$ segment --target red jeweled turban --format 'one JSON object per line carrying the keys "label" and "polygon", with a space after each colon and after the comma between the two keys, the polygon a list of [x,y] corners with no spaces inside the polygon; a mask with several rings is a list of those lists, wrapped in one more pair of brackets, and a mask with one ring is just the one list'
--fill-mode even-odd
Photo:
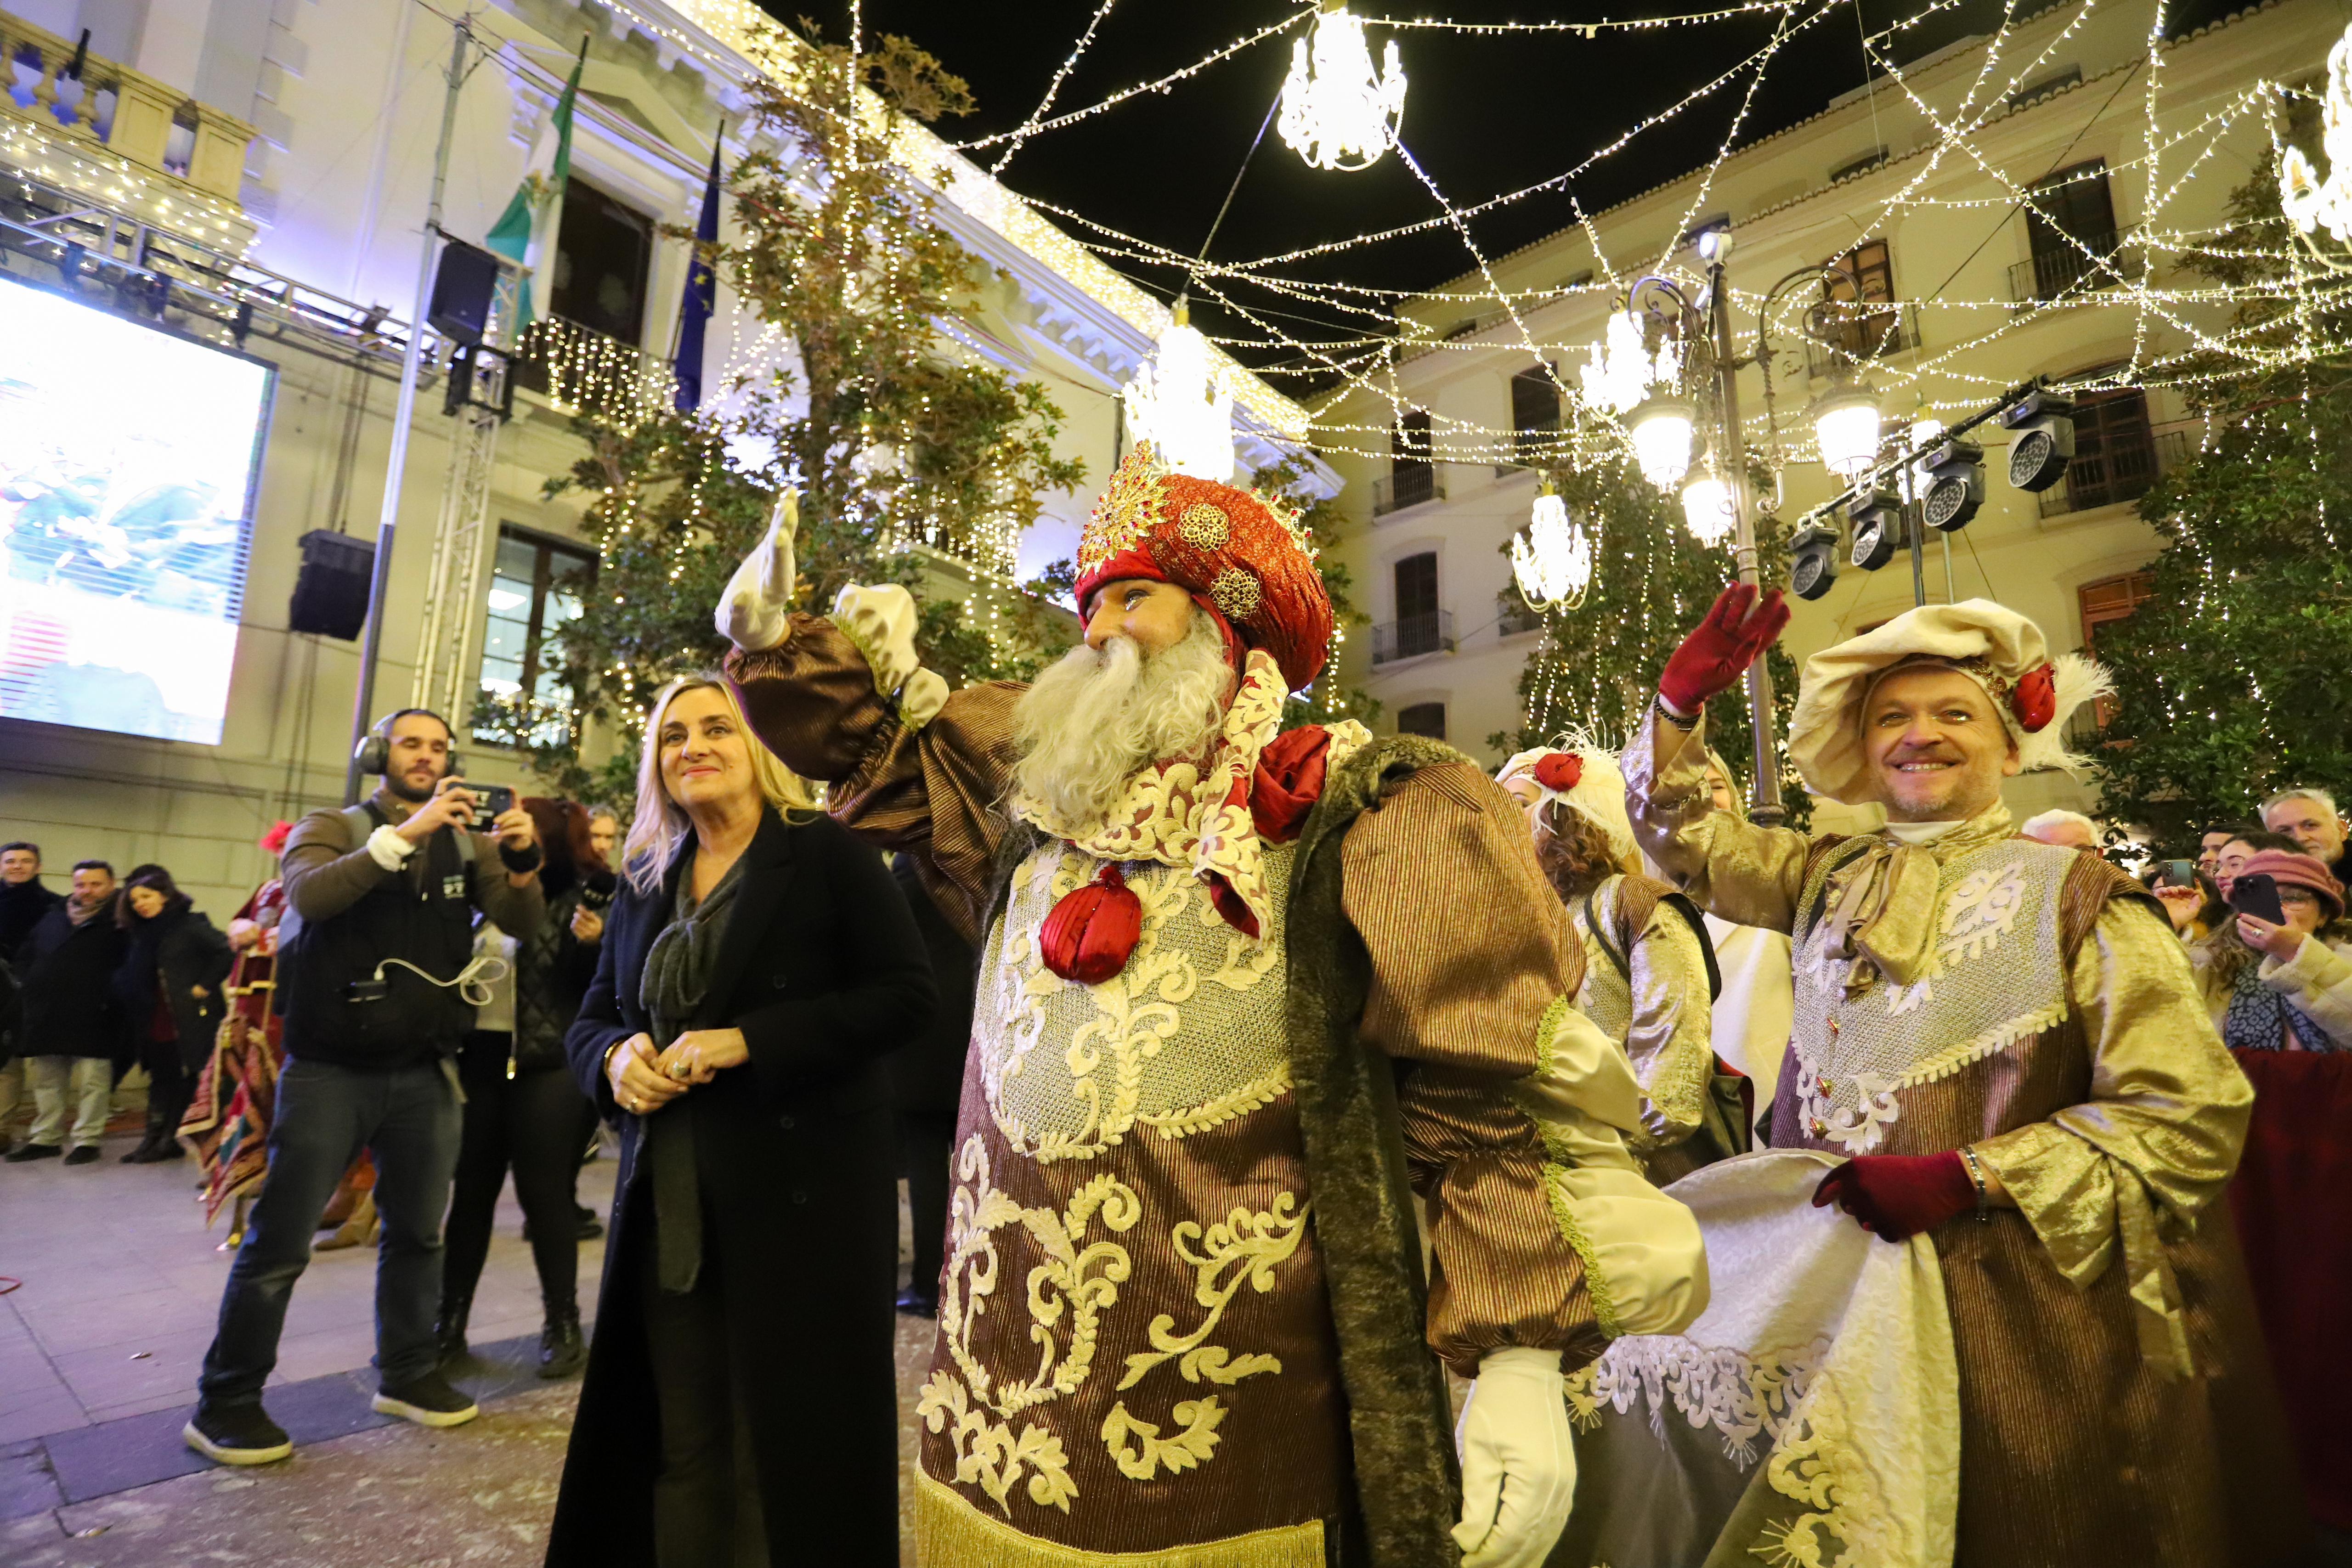
{"label": "red jeweled turban", "polygon": [[1139,444],[1114,473],[1080,538],[1076,601],[1083,617],[1097,589],[1108,581],[1139,578],[1175,583],[1217,617],[1246,646],[1265,649],[1275,660],[1291,691],[1310,685],[1325,664],[1333,627],[1332,609],[1297,515],[1272,497],[1170,471],[1160,464],[1148,443]]}

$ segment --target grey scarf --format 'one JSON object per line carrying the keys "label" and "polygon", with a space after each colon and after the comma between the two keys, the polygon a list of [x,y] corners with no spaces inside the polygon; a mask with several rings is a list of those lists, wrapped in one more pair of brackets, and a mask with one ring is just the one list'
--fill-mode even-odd
{"label": "grey scarf", "polygon": [[[656,1047],[665,1047],[690,1025],[705,997],[733,902],[744,878],[745,859],[740,857],[698,904],[692,895],[694,852],[689,850],[679,871],[671,919],[650,946],[640,982],[640,995],[654,1022]],[[658,1281],[664,1291],[684,1294],[694,1289],[701,1260],[701,1218],[694,1132],[695,1094],[689,1091],[644,1124],[651,1143]]]}

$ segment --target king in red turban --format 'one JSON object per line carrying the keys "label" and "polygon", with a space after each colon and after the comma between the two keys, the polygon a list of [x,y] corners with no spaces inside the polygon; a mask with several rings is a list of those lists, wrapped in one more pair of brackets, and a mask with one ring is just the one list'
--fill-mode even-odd
{"label": "king in red turban", "polygon": [[[1689,1212],[1649,1186],[1627,1145],[1643,1102],[1622,1051],[1573,1009],[1583,949],[1534,860],[1518,807],[1468,758],[1418,737],[1375,738],[1355,722],[1281,728],[1286,697],[1322,671],[1334,622],[1309,542],[1284,500],[1169,472],[1141,446],[1112,476],[1082,537],[1076,600],[1087,639],[1030,686],[988,682],[950,693],[915,660],[913,602],[900,588],[847,589],[826,617],[793,612],[789,520],[744,565],[719,612],[732,679],[759,737],[795,770],[828,782],[832,814],[868,841],[912,858],[926,890],[982,948],[934,1354],[921,1396],[915,1525],[926,1563],[1046,1568],[1169,1553],[1204,1564],[1496,1565],[1540,1561],[1568,1516],[1575,1469],[1559,1381],[1619,1334],[1671,1332],[1702,1310],[1706,1267]],[[1475,1379],[1457,1451],[1441,1369]]]}

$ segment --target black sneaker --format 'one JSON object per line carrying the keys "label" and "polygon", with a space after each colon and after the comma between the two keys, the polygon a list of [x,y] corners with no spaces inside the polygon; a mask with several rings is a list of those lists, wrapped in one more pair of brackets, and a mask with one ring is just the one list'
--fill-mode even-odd
{"label": "black sneaker", "polygon": [[6,1163],[23,1163],[58,1156],[64,1153],[62,1145],[28,1143],[22,1147],[15,1150],[5,1156]]}
{"label": "black sneaker", "polygon": [[79,1145],[64,1155],[62,1162],[65,1166],[79,1166],[96,1163],[102,1157],[100,1149],[94,1145]]}
{"label": "black sneaker", "polygon": [[373,1409],[432,1427],[453,1427],[472,1420],[480,1414],[478,1403],[451,1385],[436,1370],[399,1385],[383,1385],[373,1398]]}
{"label": "black sneaker", "polygon": [[183,1438],[190,1448],[220,1464],[251,1466],[289,1458],[294,1448],[287,1433],[268,1417],[260,1404],[223,1408],[200,1406],[184,1428]]}

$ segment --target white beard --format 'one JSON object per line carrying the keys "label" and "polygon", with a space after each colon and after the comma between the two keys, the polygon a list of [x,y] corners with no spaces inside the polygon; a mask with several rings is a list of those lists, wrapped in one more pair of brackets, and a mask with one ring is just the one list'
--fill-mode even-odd
{"label": "white beard", "polygon": [[1187,636],[1171,649],[1146,658],[1129,638],[1113,637],[1100,653],[1082,643],[1040,674],[1014,709],[1014,735],[1022,755],[1013,773],[1016,791],[1038,801],[1057,821],[1073,825],[1098,822],[1134,776],[1160,762],[1203,756],[1222,727],[1234,677],[1221,632],[1213,619],[1195,609]]}

